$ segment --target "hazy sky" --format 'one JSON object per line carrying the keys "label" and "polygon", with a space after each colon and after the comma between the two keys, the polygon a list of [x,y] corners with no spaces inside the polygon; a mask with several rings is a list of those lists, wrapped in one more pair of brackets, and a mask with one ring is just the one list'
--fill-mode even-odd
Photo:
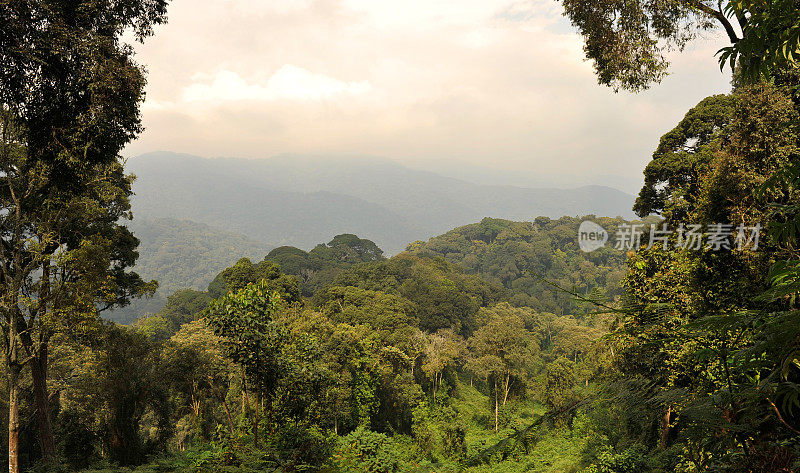
{"label": "hazy sky", "polygon": [[728,74],[720,73],[713,55],[725,42],[711,34],[674,58],[671,77],[642,94],[618,93],[597,85],[590,63],[583,60],[581,39],[563,17],[556,1],[462,0],[172,0],[168,23],[143,45],[137,46],[137,60],[147,66],[149,80],[143,114],[146,132],[125,151],[129,156],[158,149],[209,156],[267,157],[282,153],[361,154],[387,157],[418,166],[440,169],[451,164],[572,175],[616,175],[637,179],[661,136],[704,96],[729,91]]}

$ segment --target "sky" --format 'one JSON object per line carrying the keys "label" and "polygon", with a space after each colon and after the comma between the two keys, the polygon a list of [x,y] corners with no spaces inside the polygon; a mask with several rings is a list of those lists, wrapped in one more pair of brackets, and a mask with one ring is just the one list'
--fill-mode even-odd
{"label": "sky", "polygon": [[136,60],[148,69],[147,99],[142,109],[145,132],[124,151],[129,156],[161,150],[215,157],[265,158],[286,153],[378,156],[416,167],[478,180],[482,177],[522,185],[528,179],[538,185],[543,177],[562,184],[606,181],[623,188],[639,181],[660,136],[671,129],[689,109],[706,96],[729,91],[729,74],[720,72],[713,53],[725,44],[721,36],[713,32],[672,56],[671,76],[642,94],[618,93],[597,84],[590,62],[584,60],[581,38],[561,13],[560,3],[548,0],[172,0],[168,21],[143,45],[136,45]]}

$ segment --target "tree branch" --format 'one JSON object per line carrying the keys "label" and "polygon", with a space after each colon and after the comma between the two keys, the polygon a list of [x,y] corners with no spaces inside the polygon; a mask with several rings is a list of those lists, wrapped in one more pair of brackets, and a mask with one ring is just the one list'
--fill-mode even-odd
{"label": "tree branch", "polygon": [[713,17],[721,23],[725,30],[732,44],[737,43],[740,39],[737,35],[732,25],[725,15],[720,11],[714,9],[698,0],[689,0],[688,4],[696,9]]}
{"label": "tree branch", "polygon": [[796,429],[789,424],[785,421],[776,405],[768,398],[766,398],[767,402],[770,404],[777,416],[779,421],[793,432],[798,435],[800,435],[800,431]]}

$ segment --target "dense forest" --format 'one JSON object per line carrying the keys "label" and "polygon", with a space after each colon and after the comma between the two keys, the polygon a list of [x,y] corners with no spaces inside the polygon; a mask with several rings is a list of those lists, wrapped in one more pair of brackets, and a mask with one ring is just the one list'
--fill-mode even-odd
{"label": "dense forest", "polygon": [[[579,303],[571,293],[577,292],[611,301],[619,299],[622,292],[620,283],[626,272],[626,254],[609,246],[590,253],[581,252],[576,236],[581,221],[589,219],[599,224],[612,234],[626,221],[620,218],[599,218],[592,215],[581,218],[563,217],[559,219],[540,217],[531,222],[517,222],[486,218],[479,223],[461,227],[425,242],[413,242],[408,250],[419,255],[439,256],[461,267],[469,273],[478,274],[484,278],[501,284],[510,292],[510,302],[518,306],[528,306],[538,311],[560,314],[581,314],[597,309]],[[643,225],[658,221],[658,218],[649,218]]]}
{"label": "dense forest", "polygon": [[[406,252],[387,260],[373,242],[342,234],[308,252],[286,246],[273,250],[258,264],[244,258],[217,275],[205,291],[179,290],[168,298],[164,309],[125,328],[114,324],[97,326],[101,345],[85,348],[68,340],[54,341],[51,348],[61,361],[50,368],[53,378],[69,380],[59,387],[59,416],[70,416],[72,424],[60,447],[69,467],[85,468],[107,456],[107,461],[134,464],[155,454],[156,461],[145,468],[163,469],[232,466],[239,472],[266,468],[404,471],[421,467],[457,471],[462,463],[549,410],[566,407],[588,389],[602,352],[595,343],[608,332],[610,317],[596,314],[558,315],[510,304],[510,292],[500,284],[468,273],[442,258]],[[548,440],[577,452],[581,447],[568,426],[559,426],[559,434]],[[246,321],[238,316],[255,310],[270,317]],[[116,394],[97,392],[109,384],[123,383]],[[75,366],[97,366],[80,373],[71,372]],[[109,353],[117,346],[125,344],[124,353]],[[77,443],[83,445],[79,453],[70,453]],[[576,458],[560,460],[579,466]],[[118,437],[118,447],[107,442]]]}
{"label": "dense forest", "polygon": [[[601,84],[633,91],[644,90],[668,73],[667,54],[714,24],[724,29],[731,43],[719,51],[720,66],[732,73],[732,92],[703,99],[655,144],[634,209],[641,220],[588,216],[518,222],[488,218],[425,241],[416,241],[389,259],[374,241],[345,232],[307,251],[286,245],[237,262],[217,273],[187,262],[162,287],[175,289],[159,310],[125,325],[105,320],[102,313],[156,293],[159,284],[134,272],[140,240],[130,228],[133,176],[127,173],[121,150],[142,131],[140,109],[147,80],[122,34],[144,42],[167,17],[167,1],[147,0],[75,2],[14,0],[0,4],[0,281],[4,358],[0,410],[8,422],[3,441],[11,472],[258,472],[554,472],[607,473],[681,472],[786,473],[800,470],[800,259],[800,69],[800,19],[796,2],[604,2],[563,0],[564,11],[586,41],[584,50]],[[580,223],[588,219],[613,236],[623,228],[643,230],[635,246],[612,245],[587,253],[578,244]],[[259,249],[235,237],[230,248],[207,248],[214,260]],[[195,228],[187,244],[205,245],[204,229]],[[196,288],[175,288],[189,274]]]}

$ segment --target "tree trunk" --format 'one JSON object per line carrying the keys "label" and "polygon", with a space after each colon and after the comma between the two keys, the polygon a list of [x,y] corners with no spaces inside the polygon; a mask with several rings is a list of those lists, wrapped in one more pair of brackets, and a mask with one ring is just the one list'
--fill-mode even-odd
{"label": "tree trunk", "polygon": [[39,353],[31,362],[31,371],[35,406],[37,413],[37,421],[38,433],[42,458],[43,462],[52,462],[55,458],[55,445],[51,419],[49,397],[47,385],[47,375],[48,351],[47,342],[43,342],[40,346]]}
{"label": "tree trunk", "polygon": [[235,430],[234,425],[232,421],[232,417],[227,403],[223,395],[221,398],[221,402],[223,406],[225,412],[231,435],[234,436],[235,434]]}
{"label": "tree trunk", "polygon": [[510,389],[510,374],[507,374],[504,386],[504,395],[503,406],[505,407]]}
{"label": "tree trunk", "polygon": [[[220,400],[225,412],[227,421],[231,435],[234,436],[235,434],[235,429],[232,421],[232,417],[227,403],[225,393],[220,393],[215,388],[215,384],[211,375],[207,375],[208,382],[211,387],[213,393],[217,395]],[[230,387],[230,382],[228,382],[225,391],[228,391]]]}
{"label": "tree trunk", "polygon": [[19,386],[20,366],[12,365],[9,371],[9,414],[8,435],[9,473],[19,473],[19,435],[20,431],[19,412]]}
{"label": "tree trunk", "polygon": [[663,417],[661,423],[661,432],[659,444],[659,448],[662,450],[666,449],[670,431],[671,406],[667,406]]}
{"label": "tree trunk", "polygon": [[499,431],[498,430],[499,405],[498,392],[497,383],[496,378],[494,382],[495,400],[495,432]]}
{"label": "tree trunk", "polygon": [[241,413],[244,419],[246,418],[249,405],[249,397],[247,391],[247,385],[245,373],[243,367],[242,370],[242,404]]}
{"label": "tree trunk", "polygon": [[19,418],[20,376],[22,369],[22,365],[20,361],[18,334],[18,314],[14,311],[17,301],[13,300],[11,306],[12,310],[8,318],[8,330],[6,367],[8,371],[9,393],[8,451],[9,459],[8,461],[9,473],[19,473],[19,444],[20,422]]}
{"label": "tree trunk", "polygon": [[259,417],[261,406],[261,392],[259,379],[257,374],[255,382],[255,402],[254,423],[253,427],[254,437],[254,447],[258,449],[258,437]]}

